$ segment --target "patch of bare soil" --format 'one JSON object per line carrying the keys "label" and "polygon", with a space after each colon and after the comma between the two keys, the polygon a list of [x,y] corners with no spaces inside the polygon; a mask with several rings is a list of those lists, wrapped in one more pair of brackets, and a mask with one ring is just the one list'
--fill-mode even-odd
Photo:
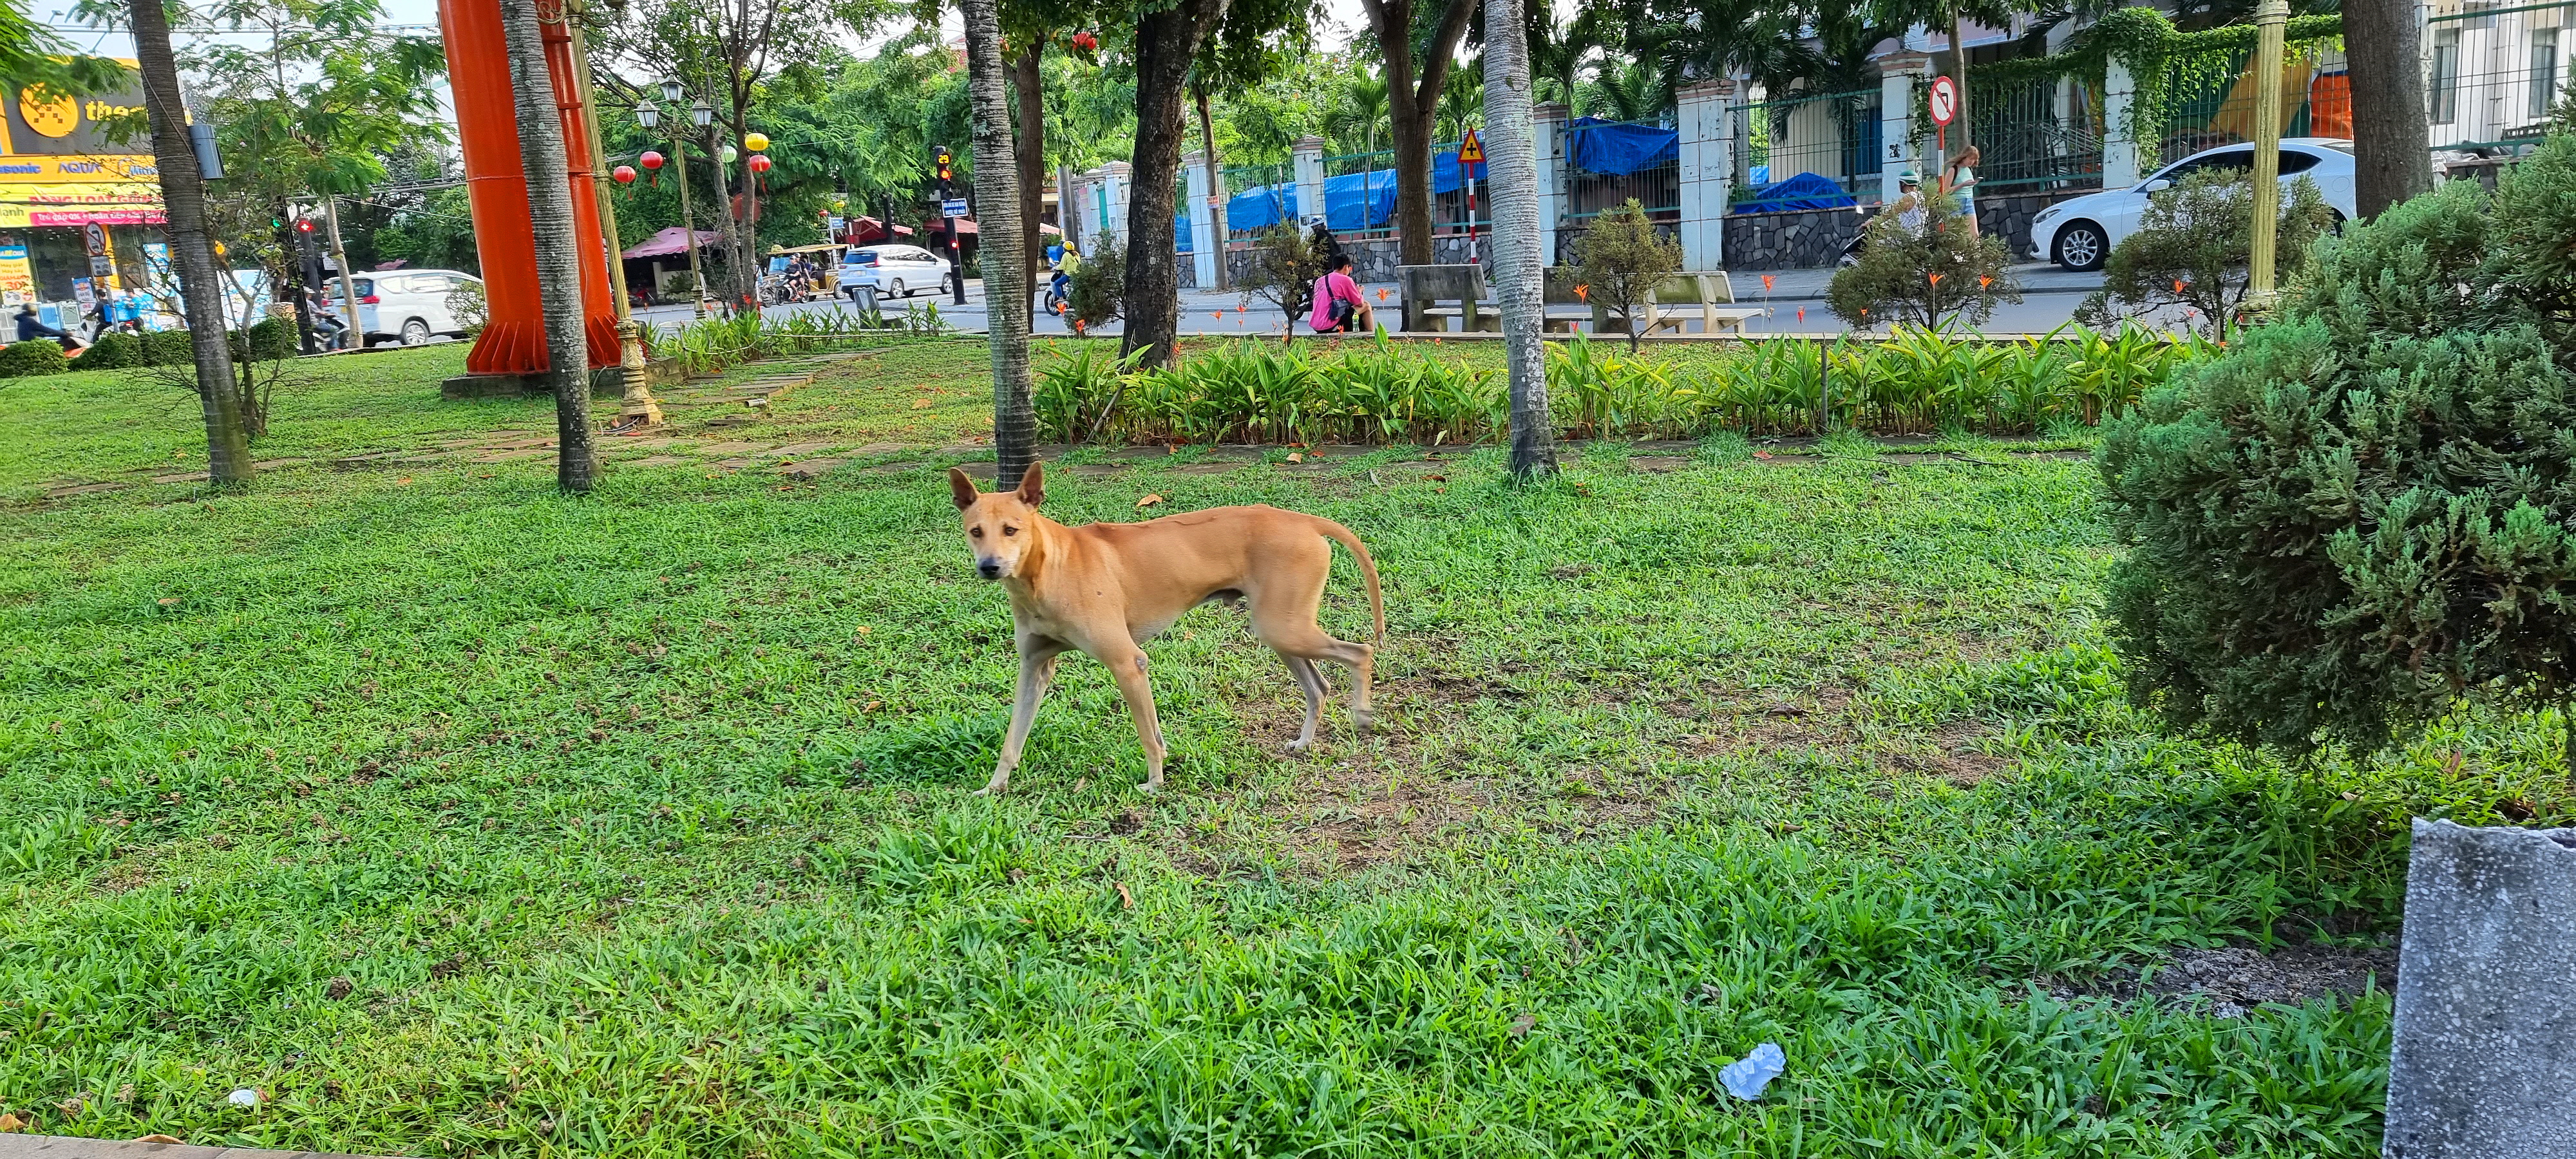
{"label": "patch of bare soil", "polygon": [[1976,721],[1955,721],[1933,734],[1927,746],[1909,746],[1896,754],[1892,762],[1899,768],[1938,777],[1961,788],[1975,787],[1989,777],[2011,769],[2015,761],[1983,751],[1978,743],[1986,734],[1985,728]]}
{"label": "patch of bare soil", "polygon": [[2342,998],[2372,990],[2394,992],[2399,950],[2393,945],[2356,948],[2307,944],[2280,947],[2267,953],[2255,947],[2178,948],[2162,963],[2140,970],[2116,970],[2087,984],[2042,978],[2045,991],[2062,1000],[2093,997],[2191,1002],[2206,999],[2212,1017],[2241,1018],[2256,1006],[2269,1003],[2295,1005],[2321,998]]}
{"label": "patch of bare soil", "polygon": [[1777,695],[1723,707],[1711,716],[1709,729],[1679,741],[1679,747],[1689,756],[1708,757],[1790,750],[1837,750],[1856,739],[1846,714],[1852,697],[1848,689],[1829,687],[1809,694]]}

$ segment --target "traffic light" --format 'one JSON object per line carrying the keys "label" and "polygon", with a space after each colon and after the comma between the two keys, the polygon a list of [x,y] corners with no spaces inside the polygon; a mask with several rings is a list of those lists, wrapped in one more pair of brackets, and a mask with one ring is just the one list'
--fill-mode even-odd
{"label": "traffic light", "polygon": [[309,219],[299,219],[295,224],[295,228],[299,234],[309,235],[313,233],[315,228],[314,223]]}
{"label": "traffic light", "polygon": [[951,151],[946,146],[935,146],[936,178],[944,194],[952,179],[952,169],[953,161]]}

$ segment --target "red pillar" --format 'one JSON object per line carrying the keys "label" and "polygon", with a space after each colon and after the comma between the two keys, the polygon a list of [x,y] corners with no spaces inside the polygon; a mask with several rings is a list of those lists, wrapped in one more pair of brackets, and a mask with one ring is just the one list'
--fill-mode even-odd
{"label": "red pillar", "polygon": [[[536,279],[535,246],[498,0],[441,0],[439,10],[471,209],[487,298],[488,324],[468,356],[469,374],[526,374],[548,369],[542,306]],[[582,266],[583,310],[591,365],[617,366],[620,353],[596,199],[588,124],[575,100],[568,36],[560,22],[544,24],[545,46],[555,103],[562,117]]]}

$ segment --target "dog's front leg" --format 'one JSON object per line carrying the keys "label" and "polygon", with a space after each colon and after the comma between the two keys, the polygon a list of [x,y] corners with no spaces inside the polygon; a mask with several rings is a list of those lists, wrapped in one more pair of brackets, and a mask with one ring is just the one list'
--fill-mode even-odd
{"label": "dog's front leg", "polygon": [[976,795],[997,795],[1005,790],[1010,776],[1020,761],[1027,736],[1033,724],[1034,716],[1051,682],[1061,650],[1033,640],[1022,642],[1021,663],[1013,711],[995,771],[987,786]]}
{"label": "dog's front leg", "polygon": [[1139,787],[1146,793],[1158,793],[1162,785],[1167,751],[1161,734],[1150,683],[1146,673],[1147,663],[1145,655],[1140,649],[1109,659],[1108,664],[1119,689],[1131,712],[1148,767],[1148,779]]}

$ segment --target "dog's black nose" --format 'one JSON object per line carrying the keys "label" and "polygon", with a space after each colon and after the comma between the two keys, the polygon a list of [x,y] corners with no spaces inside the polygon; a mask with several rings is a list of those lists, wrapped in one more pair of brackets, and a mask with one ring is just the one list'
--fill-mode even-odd
{"label": "dog's black nose", "polygon": [[978,561],[978,571],[982,577],[988,579],[998,579],[1001,574],[1001,565],[996,561]]}

